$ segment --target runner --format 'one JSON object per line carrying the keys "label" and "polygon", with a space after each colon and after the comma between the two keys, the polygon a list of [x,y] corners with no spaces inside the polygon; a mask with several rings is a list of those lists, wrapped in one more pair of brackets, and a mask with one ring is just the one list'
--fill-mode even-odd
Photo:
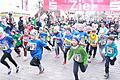
{"label": "runner", "polygon": [[105,47],[105,75],[104,76],[107,80],[109,77],[109,72],[110,74],[109,69],[109,64],[114,65],[116,60],[116,56],[118,55],[118,52],[116,44],[114,42],[114,38],[112,37],[108,37],[107,43]]}
{"label": "runner", "polygon": [[21,40],[23,44],[21,45],[23,45],[24,53],[24,61],[28,60],[27,59],[27,51],[26,46],[28,42],[29,38],[30,40],[29,32],[31,32],[27,29],[25,29],[24,32],[25,33],[21,36],[20,36],[19,40]]}
{"label": "runner", "polygon": [[56,55],[55,58],[59,58],[59,54],[60,50],[59,52],[59,46],[64,54],[63,46],[63,44],[62,37],[63,37],[62,33],[59,32],[59,30],[60,30],[58,26],[56,26],[55,28],[54,26],[54,31],[53,38],[55,46],[55,51]]}
{"label": "runner", "polygon": [[16,57],[20,57],[21,56],[20,53],[21,52],[19,48],[22,47],[22,42],[19,40],[18,40],[21,35],[20,33],[19,35],[19,31],[12,31],[11,34],[14,40],[15,44],[15,49],[14,47],[15,52],[19,55]]}
{"label": "runner", "polygon": [[86,71],[88,64],[88,55],[86,51],[84,50],[83,46],[79,45],[79,40],[77,38],[73,38],[71,44],[72,42],[72,47],[70,48],[69,57],[68,55],[68,60],[69,60],[73,57],[71,56],[75,56],[73,58],[74,62],[73,71],[75,79],[75,80],[79,80],[78,75],[78,69],[80,66],[81,71],[84,72]]}
{"label": "runner", "polygon": [[12,68],[11,68],[7,62],[5,60],[6,58],[10,59],[8,60],[13,63],[16,68],[16,73],[18,73],[19,69],[19,67],[12,57],[11,54],[12,51],[11,48],[14,43],[14,41],[10,36],[6,36],[2,28],[0,26],[0,50],[3,51],[4,54],[3,55],[1,58],[1,60],[0,60],[2,64],[6,66],[7,67],[9,71],[8,70],[8,75],[12,74],[11,73]]}
{"label": "runner", "polygon": [[67,54],[71,46],[70,43],[72,39],[71,29],[69,28],[68,27],[65,31],[64,38],[63,36],[64,40],[64,46],[65,44],[64,54],[64,60],[63,64],[66,64]]}
{"label": "runner", "polygon": [[104,33],[104,30],[103,32],[101,31],[99,35],[98,43],[99,45],[99,52],[103,60],[101,61],[104,62],[105,58],[105,46],[107,42],[107,37]]}
{"label": "runner", "polygon": [[93,29],[91,34],[90,35],[90,47],[89,56],[90,54],[89,58],[89,62],[91,62],[92,51],[94,50],[93,58],[95,58],[97,50],[98,38],[98,34],[97,36],[96,31],[97,30]]}
{"label": "runner", "polygon": [[39,69],[39,73],[43,73],[44,69],[42,66],[40,60],[41,62],[43,51],[43,47],[46,48],[46,49],[51,51],[51,50],[47,45],[46,43],[41,40],[36,39],[37,33],[37,31],[33,29],[30,33],[31,38],[28,43],[27,46],[28,50],[29,50],[32,57],[33,57],[30,63],[30,65],[35,66],[37,66]]}

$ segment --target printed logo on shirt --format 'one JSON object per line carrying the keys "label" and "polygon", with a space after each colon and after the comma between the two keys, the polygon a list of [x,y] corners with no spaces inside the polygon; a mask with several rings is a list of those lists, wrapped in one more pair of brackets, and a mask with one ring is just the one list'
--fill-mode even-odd
{"label": "printed logo on shirt", "polygon": [[35,50],[36,48],[36,43],[29,43],[30,50]]}
{"label": "printed logo on shirt", "polygon": [[107,53],[112,54],[114,54],[114,49],[112,47],[108,47],[107,49]]}

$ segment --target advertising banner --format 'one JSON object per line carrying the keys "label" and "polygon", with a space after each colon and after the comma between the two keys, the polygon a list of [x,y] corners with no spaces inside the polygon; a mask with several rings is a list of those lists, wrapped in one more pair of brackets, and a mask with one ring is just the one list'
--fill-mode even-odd
{"label": "advertising banner", "polygon": [[104,11],[109,10],[110,0],[44,0],[44,9],[49,10],[67,10],[71,11],[69,10],[73,11],[77,10],[78,11]]}

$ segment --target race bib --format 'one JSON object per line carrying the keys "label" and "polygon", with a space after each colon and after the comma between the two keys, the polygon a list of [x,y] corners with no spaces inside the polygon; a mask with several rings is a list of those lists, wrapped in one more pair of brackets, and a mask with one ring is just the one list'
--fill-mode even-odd
{"label": "race bib", "polygon": [[80,54],[75,54],[73,59],[78,62],[82,62],[82,58]]}
{"label": "race bib", "polygon": [[102,40],[101,43],[101,45],[105,45],[106,44],[106,40]]}
{"label": "race bib", "polygon": [[114,49],[112,47],[108,47],[107,49],[107,53],[112,54],[114,54]]}
{"label": "race bib", "polygon": [[28,42],[29,38],[30,37],[24,37],[23,40],[24,42]]}
{"label": "race bib", "polygon": [[81,38],[80,43],[85,44],[85,42],[84,38]]}
{"label": "race bib", "polygon": [[29,43],[30,50],[35,50],[36,48],[36,43]]}
{"label": "race bib", "polygon": [[96,44],[95,40],[92,40],[92,44]]}
{"label": "race bib", "polygon": [[3,50],[8,50],[9,48],[8,44],[3,44]]}
{"label": "race bib", "polygon": [[8,44],[0,44],[0,50],[8,50],[9,48]]}

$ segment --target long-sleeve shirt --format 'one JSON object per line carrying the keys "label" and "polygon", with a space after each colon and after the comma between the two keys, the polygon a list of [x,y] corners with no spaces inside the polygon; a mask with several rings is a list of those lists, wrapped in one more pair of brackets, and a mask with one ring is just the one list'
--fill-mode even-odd
{"label": "long-sleeve shirt", "polygon": [[74,60],[80,63],[87,64],[88,64],[88,55],[86,51],[84,50],[83,46],[78,46],[78,48],[74,49],[75,48],[71,47],[68,55],[68,59],[69,61],[72,57],[73,56],[74,56],[73,59]]}
{"label": "long-sleeve shirt", "polygon": [[116,44],[114,42],[110,45],[111,44],[106,44],[105,49],[105,56],[107,56],[115,58],[118,54],[118,50]]}
{"label": "long-sleeve shirt", "polygon": [[14,41],[12,37],[8,36],[6,36],[2,39],[0,39],[0,50],[1,50],[7,53],[11,53],[12,52],[11,48],[13,44]]}
{"label": "long-sleeve shirt", "polygon": [[46,47],[48,45],[46,43],[40,40],[29,40],[28,44],[30,48],[31,49],[29,49],[32,57],[37,57],[40,61],[42,59],[43,47]]}
{"label": "long-sleeve shirt", "polygon": [[63,34],[59,32],[54,34],[53,35],[53,39],[57,41],[56,42],[59,44],[62,44],[63,43],[62,38],[63,38]]}

